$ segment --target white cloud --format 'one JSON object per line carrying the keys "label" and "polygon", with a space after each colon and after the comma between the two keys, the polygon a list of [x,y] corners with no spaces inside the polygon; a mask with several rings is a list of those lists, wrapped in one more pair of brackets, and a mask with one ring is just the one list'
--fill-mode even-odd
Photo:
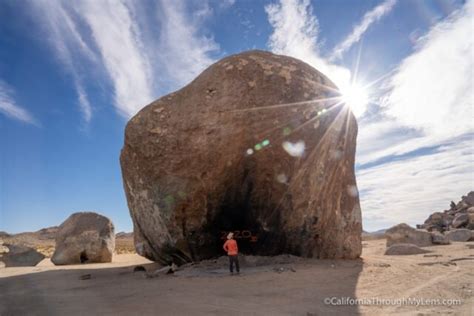
{"label": "white cloud", "polygon": [[8,117],[28,123],[34,125],[38,125],[37,121],[33,117],[29,112],[20,106],[16,104],[13,95],[13,89],[0,79],[0,112]]}
{"label": "white cloud", "polygon": [[47,26],[48,36],[61,61],[72,76],[72,84],[76,90],[81,111],[86,122],[91,119],[93,111],[84,82],[104,82],[99,74],[105,74],[113,89],[114,105],[120,114],[128,118],[160,95],[187,83],[214,61],[210,56],[211,52],[219,48],[212,38],[201,36],[201,25],[213,14],[206,2],[200,2],[193,18],[183,1],[162,1],[155,4],[124,0],[113,1],[109,0],[100,1],[86,0],[73,3],[62,1],[33,1],[39,21]]}
{"label": "white cloud", "polygon": [[317,44],[319,28],[317,19],[312,13],[312,7],[309,0],[281,0],[279,3],[267,5],[265,8],[269,21],[273,28],[273,32],[269,39],[268,46],[273,52],[290,56],[303,60],[323,73],[337,85],[341,89],[348,86],[350,81],[350,71],[343,67],[332,64],[321,57]]}
{"label": "white cloud", "polygon": [[343,53],[350,49],[353,45],[359,41],[362,36],[373,23],[379,20],[384,16],[390,12],[398,0],[385,0],[384,2],[377,6],[373,9],[365,14],[361,21],[356,25],[354,27],[351,34],[350,34],[340,43],[336,45],[331,56],[330,60],[334,60],[342,57]]}
{"label": "white cloud", "polygon": [[160,54],[168,76],[180,84],[185,84],[196,77],[201,72],[215,60],[209,56],[212,52],[217,51],[219,47],[212,38],[203,35],[199,35],[199,30],[202,24],[202,19],[208,17],[211,13],[205,2],[201,2],[204,6],[197,11],[205,14],[194,15],[194,19],[186,13],[185,3],[180,0],[177,1],[163,1],[159,11],[159,19],[161,23],[160,38],[160,44],[161,50]]}
{"label": "white cloud", "polygon": [[473,71],[474,67],[474,33],[473,29],[474,11],[474,1],[468,1],[464,7],[445,20],[437,24],[424,36],[419,40],[416,51],[402,62],[390,83],[391,90],[384,105],[387,107],[387,113],[405,126],[411,127],[422,130],[426,133],[440,138],[453,137],[472,130],[474,91]]}
{"label": "white cloud", "polygon": [[375,163],[376,167],[367,167],[357,173],[358,182],[367,230],[382,228],[401,222],[422,223],[430,213],[447,208],[450,200],[457,201],[474,187],[473,156],[473,127],[472,123],[474,98],[473,91],[473,59],[474,53],[472,23],[474,16],[474,2],[470,1],[460,9],[444,20],[433,26],[427,34],[420,38],[414,53],[403,60],[388,85],[389,90],[378,117],[368,121],[364,120],[360,123],[357,154],[357,163],[362,164]]}
{"label": "white cloud", "polygon": [[86,92],[82,83],[80,70],[77,57],[81,56],[91,61],[96,61],[96,56],[84,39],[78,29],[71,13],[65,5],[60,1],[55,2],[44,0],[39,0],[32,2],[40,20],[45,26],[49,36],[47,38],[56,52],[59,59],[72,77],[73,84],[76,90],[81,111],[85,122],[89,122],[92,117],[92,109]]}
{"label": "white cloud", "polygon": [[92,32],[92,36],[97,47],[103,63],[113,85],[115,104],[119,112],[126,117],[133,115],[142,107],[152,101],[154,97],[151,87],[152,79],[152,70],[145,51],[141,49],[145,46],[141,41],[140,35],[137,31],[138,27],[126,4],[122,1],[82,1],[76,8],[77,13],[85,20]]}

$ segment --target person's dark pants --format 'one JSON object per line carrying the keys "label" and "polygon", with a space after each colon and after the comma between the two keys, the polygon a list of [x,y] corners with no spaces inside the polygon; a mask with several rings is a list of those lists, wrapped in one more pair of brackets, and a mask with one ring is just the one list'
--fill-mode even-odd
{"label": "person's dark pants", "polygon": [[237,273],[241,272],[240,271],[238,257],[238,255],[229,255],[229,268],[231,273],[233,273],[233,268],[235,262],[235,265]]}

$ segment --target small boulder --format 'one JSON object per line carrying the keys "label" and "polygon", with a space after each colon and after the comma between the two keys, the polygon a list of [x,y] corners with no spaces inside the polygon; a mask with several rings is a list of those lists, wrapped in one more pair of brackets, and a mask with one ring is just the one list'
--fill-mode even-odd
{"label": "small boulder", "polygon": [[473,211],[472,213],[467,213],[468,219],[468,221],[466,227],[467,229],[474,230],[474,207],[473,209],[472,207]]}
{"label": "small boulder", "polygon": [[408,255],[419,254],[427,253],[432,252],[424,249],[423,249],[413,244],[403,243],[399,243],[401,244],[394,244],[387,248],[385,254],[386,255]]}
{"label": "small boulder", "polygon": [[467,213],[458,213],[454,218],[452,222],[452,226],[453,228],[457,228],[465,226],[468,222],[469,221],[469,217]]}
{"label": "small boulder", "polygon": [[427,231],[415,229],[404,223],[395,226],[389,229],[385,233],[387,240],[387,248],[394,244],[413,244],[421,247],[432,246],[432,240],[431,233]]}
{"label": "small boulder", "polygon": [[87,263],[111,262],[115,246],[115,240],[114,227],[110,219],[96,213],[90,212],[80,212],[71,215],[59,228],[56,238],[56,248],[51,260],[56,265],[61,265]]}
{"label": "small boulder", "polygon": [[20,245],[6,244],[0,247],[0,261],[4,263],[5,267],[35,266],[46,257],[37,251],[33,248],[28,247]]}
{"label": "small boulder", "polygon": [[471,231],[468,229],[454,229],[456,230],[451,230],[447,232],[446,233],[446,238],[450,241],[461,242],[465,242],[471,239]]}
{"label": "small boulder", "polygon": [[432,243],[438,245],[446,245],[450,244],[450,242],[448,238],[443,234],[438,232],[433,232],[431,233],[432,237]]}

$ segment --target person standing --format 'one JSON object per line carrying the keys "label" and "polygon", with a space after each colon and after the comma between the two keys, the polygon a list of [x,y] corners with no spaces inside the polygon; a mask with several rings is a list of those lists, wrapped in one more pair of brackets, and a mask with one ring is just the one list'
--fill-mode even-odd
{"label": "person standing", "polygon": [[235,265],[237,274],[241,273],[240,272],[238,257],[238,247],[237,243],[235,239],[233,239],[233,234],[231,231],[227,236],[227,241],[224,243],[223,248],[227,253],[229,258],[229,265],[230,273],[233,274],[233,267],[235,263]]}

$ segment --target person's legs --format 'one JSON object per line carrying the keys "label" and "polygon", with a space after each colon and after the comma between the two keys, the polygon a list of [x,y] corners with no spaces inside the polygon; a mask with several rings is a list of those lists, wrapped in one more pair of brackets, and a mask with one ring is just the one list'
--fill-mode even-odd
{"label": "person's legs", "polygon": [[240,271],[239,264],[238,255],[235,255],[235,260],[236,270],[238,274]]}
{"label": "person's legs", "polygon": [[231,255],[227,256],[229,257],[229,269],[232,274],[233,272],[233,256],[229,256]]}

